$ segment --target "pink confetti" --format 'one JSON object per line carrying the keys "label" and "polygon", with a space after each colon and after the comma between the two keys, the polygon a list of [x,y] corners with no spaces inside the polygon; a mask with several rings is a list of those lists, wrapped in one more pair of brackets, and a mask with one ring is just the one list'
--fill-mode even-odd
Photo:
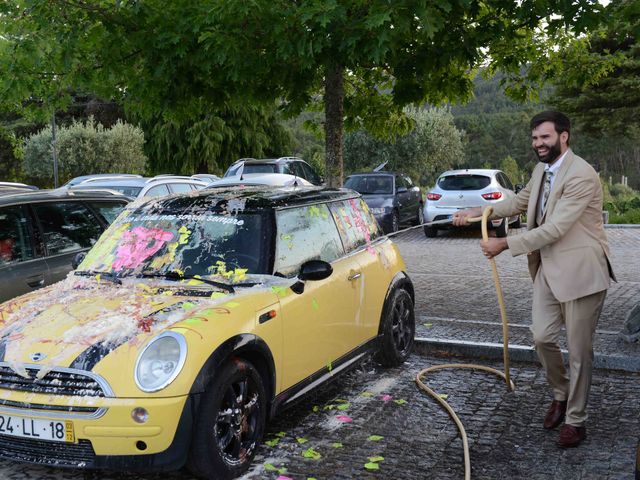
{"label": "pink confetti", "polygon": [[386,402],[391,401],[393,397],[390,395],[386,394],[382,396],[382,400]]}
{"label": "pink confetti", "polygon": [[282,475],[278,476],[276,480],[293,480],[292,478],[285,476]]}
{"label": "pink confetti", "polygon": [[345,423],[349,423],[353,422],[353,419],[350,417],[346,415],[340,415],[336,417],[339,421]]}

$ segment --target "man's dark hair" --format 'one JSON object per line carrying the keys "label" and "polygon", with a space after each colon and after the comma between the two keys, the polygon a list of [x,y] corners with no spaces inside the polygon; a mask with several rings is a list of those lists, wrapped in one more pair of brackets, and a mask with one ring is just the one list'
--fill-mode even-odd
{"label": "man's dark hair", "polygon": [[531,120],[530,125],[530,129],[533,130],[541,124],[545,122],[553,122],[555,131],[559,134],[566,131],[568,133],[567,146],[569,143],[571,124],[569,117],[562,113],[557,111],[544,111],[534,116]]}

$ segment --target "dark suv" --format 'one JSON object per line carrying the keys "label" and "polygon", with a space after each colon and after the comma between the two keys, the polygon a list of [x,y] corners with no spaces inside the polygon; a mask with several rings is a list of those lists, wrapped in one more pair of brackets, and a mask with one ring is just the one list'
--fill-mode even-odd
{"label": "dark suv", "polygon": [[131,199],[123,195],[105,192],[83,191],[71,192],[61,189],[34,191],[0,196],[0,302],[63,279],[71,269],[72,259],[79,252],[88,250],[112,221]]}
{"label": "dark suv", "polygon": [[323,181],[322,179],[307,162],[297,157],[282,157],[275,159],[265,159],[243,158],[238,160],[231,165],[225,173],[223,177],[239,176],[250,173],[277,173],[294,175],[302,178],[315,185],[321,185]]}

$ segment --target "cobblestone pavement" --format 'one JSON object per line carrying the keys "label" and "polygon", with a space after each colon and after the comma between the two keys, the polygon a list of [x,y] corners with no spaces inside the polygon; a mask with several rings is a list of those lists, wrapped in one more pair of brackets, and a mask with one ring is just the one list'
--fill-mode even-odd
{"label": "cobblestone pavement", "polygon": [[[269,426],[266,438],[273,446],[263,445],[245,479],[276,479],[281,474],[293,479],[463,479],[462,441],[453,422],[437,403],[417,389],[413,379],[419,370],[436,364],[454,362],[479,363],[501,369],[501,363],[470,358],[444,358],[420,349],[403,367],[386,370],[368,362],[275,419]],[[588,436],[581,448],[563,451],[555,446],[557,431],[545,431],[540,424],[551,395],[541,370],[536,363],[513,363],[510,371],[517,390],[510,394],[500,379],[485,373],[460,370],[433,372],[425,381],[431,388],[446,396],[466,427],[471,453],[472,479],[624,479],[633,480],[635,451],[640,435],[640,374],[611,370],[595,370],[589,409]],[[416,312],[419,325],[417,336],[500,342],[499,317],[490,267],[478,248],[479,232],[443,232],[436,239],[426,239],[419,228],[396,237],[417,290]],[[607,229],[612,251],[612,260],[619,282],[609,290],[595,344],[596,351],[640,356],[638,344],[626,344],[617,336],[627,311],[639,300],[640,229]],[[513,258],[505,252],[497,259],[510,321],[512,342],[530,346],[528,327],[530,321],[531,285],[524,258]],[[0,479],[187,480],[192,477],[184,472],[146,475],[52,469],[0,460]],[[363,466],[374,456],[385,457],[378,462],[379,470],[368,470]],[[309,448],[321,455],[318,459],[304,457]],[[346,424],[338,420],[340,414],[353,420]],[[282,472],[267,471],[264,465],[272,465]]]}

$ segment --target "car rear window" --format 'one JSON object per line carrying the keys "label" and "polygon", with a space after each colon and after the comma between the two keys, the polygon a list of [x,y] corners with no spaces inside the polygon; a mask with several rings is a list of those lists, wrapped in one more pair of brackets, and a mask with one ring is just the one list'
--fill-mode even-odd
{"label": "car rear window", "polygon": [[491,178],[483,175],[451,175],[442,177],[438,181],[438,187],[444,190],[480,190],[488,186],[491,182]]}
{"label": "car rear window", "polygon": [[[254,173],[278,173],[275,164],[245,164],[244,168],[242,172],[243,174]],[[288,171],[283,173],[289,173]]]}
{"label": "car rear window", "polygon": [[344,185],[346,187],[354,190],[362,194],[393,194],[393,180],[391,176],[382,176],[378,175],[374,176],[362,176],[352,176],[347,178]]}

